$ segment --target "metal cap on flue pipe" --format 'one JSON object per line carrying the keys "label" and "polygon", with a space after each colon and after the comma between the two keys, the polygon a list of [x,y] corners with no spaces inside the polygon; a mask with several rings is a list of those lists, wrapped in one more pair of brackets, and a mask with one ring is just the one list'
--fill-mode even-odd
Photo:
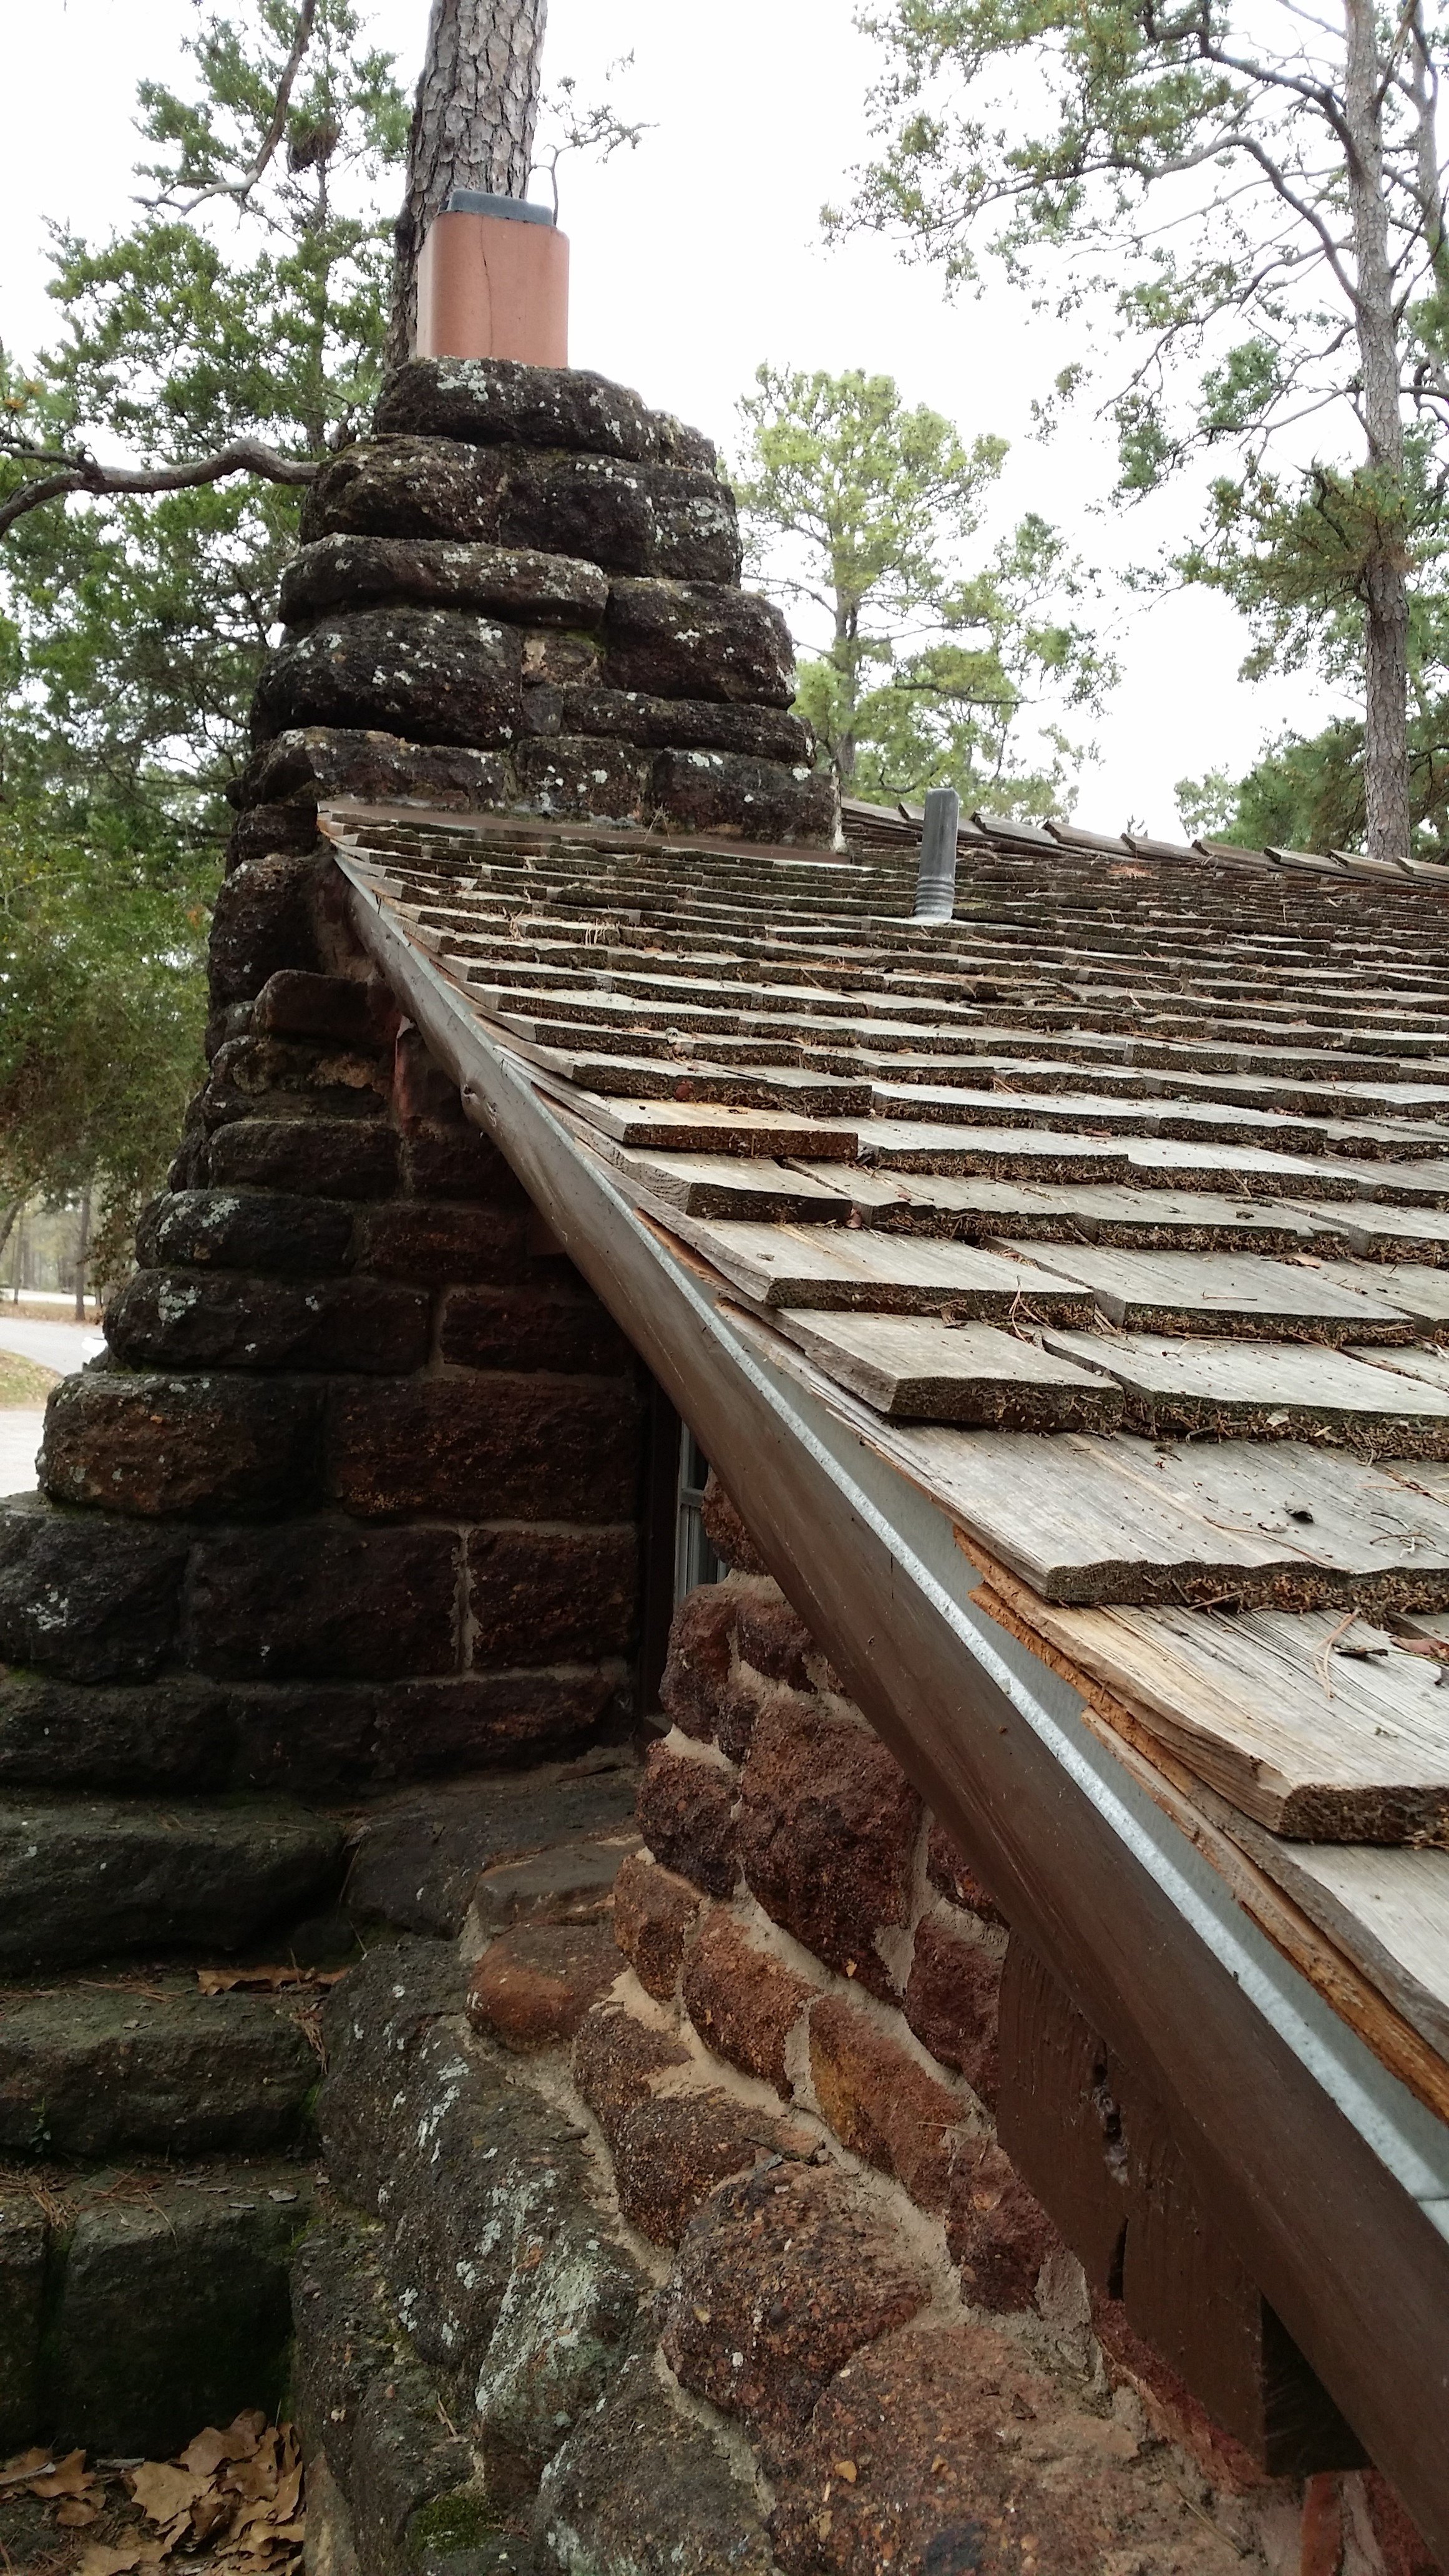
{"label": "metal cap on flue pipe", "polygon": [[928,790],[924,804],[924,819],[919,850],[917,885],[912,918],[919,921],[950,921],[953,916],[957,866],[960,799],[952,787]]}

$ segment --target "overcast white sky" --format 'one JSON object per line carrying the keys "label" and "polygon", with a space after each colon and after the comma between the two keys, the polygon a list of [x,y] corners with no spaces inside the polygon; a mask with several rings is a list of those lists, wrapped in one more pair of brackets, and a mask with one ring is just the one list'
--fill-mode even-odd
{"label": "overcast white sky", "polygon": [[[907,397],[946,411],[968,436],[990,428],[1014,441],[1004,487],[1010,512],[1033,506],[1065,528],[1089,560],[1110,567],[1143,558],[1191,521],[1194,499],[1184,491],[1154,518],[1093,515],[1110,482],[1110,455],[1083,413],[1050,449],[1029,436],[1030,405],[1071,352],[1055,329],[1004,293],[948,304],[934,271],[903,267],[884,242],[859,237],[826,251],[817,210],[847,193],[847,171],[867,148],[864,106],[875,50],[853,30],[851,0],[731,0],[725,10],[667,0],[550,0],[547,76],[576,72],[584,95],[598,94],[603,65],[632,48],[636,66],[618,93],[621,108],[653,125],[637,152],[600,167],[564,165],[562,219],[573,245],[572,359],[623,380],[731,444],[735,402],[759,363],[891,372]],[[7,0],[5,87],[0,124],[0,337],[19,355],[50,334],[43,218],[57,217],[95,238],[127,218],[135,81],[175,75],[194,0]],[[1216,768],[1238,773],[1281,726],[1321,724],[1330,702],[1309,682],[1246,685],[1236,677],[1247,635],[1225,604],[1198,594],[1141,604],[1107,584],[1103,600],[1125,678],[1096,732],[1100,756],[1081,781],[1078,819],[1116,829],[1130,818],[1176,835],[1175,781]],[[411,87],[420,57],[428,0],[375,0],[371,25]]]}

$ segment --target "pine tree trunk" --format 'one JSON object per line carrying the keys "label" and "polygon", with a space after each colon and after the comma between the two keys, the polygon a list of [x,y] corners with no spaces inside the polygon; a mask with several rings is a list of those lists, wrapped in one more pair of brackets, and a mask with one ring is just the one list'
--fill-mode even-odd
{"label": "pine tree trunk", "polygon": [[548,0],[433,0],[424,64],[413,116],[404,206],[397,222],[393,304],[386,356],[389,365],[402,364],[410,353],[416,322],[416,267],[427,229],[455,186],[520,198],[526,193],[540,96],[540,66]]}
{"label": "pine tree trunk", "polygon": [[1369,466],[1380,490],[1379,535],[1365,561],[1365,781],[1368,855],[1375,859],[1404,860],[1410,851],[1408,740],[1408,601],[1402,516],[1404,440],[1383,163],[1382,78],[1374,0],[1345,0],[1346,44],[1345,110],[1349,144],[1348,172],[1355,257],[1355,319]]}

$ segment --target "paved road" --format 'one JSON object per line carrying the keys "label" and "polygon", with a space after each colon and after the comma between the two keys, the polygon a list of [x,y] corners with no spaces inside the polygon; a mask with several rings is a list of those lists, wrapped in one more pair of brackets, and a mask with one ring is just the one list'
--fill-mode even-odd
{"label": "paved road", "polygon": [[[75,1371],[104,1348],[104,1337],[94,1325],[78,1325],[72,1320],[40,1321],[23,1318],[7,1319],[0,1307],[0,1347],[64,1375]],[[44,1405],[0,1406],[0,1496],[33,1490],[36,1482],[34,1461],[43,1428]]]}
{"label": "paved road", "polygon": [[70,1373],[98,1355],[104,1346],[104,1336],[96,1325],[57,1320],[8,1319],[0,1307],[0,1347],[63,1374]]}
{"label": "paved road", "polygon": [[36,1486],[35,1455],[40,1443],[44,1416],[43,1407],[0,1407],[0,1496],[32,1491]]}

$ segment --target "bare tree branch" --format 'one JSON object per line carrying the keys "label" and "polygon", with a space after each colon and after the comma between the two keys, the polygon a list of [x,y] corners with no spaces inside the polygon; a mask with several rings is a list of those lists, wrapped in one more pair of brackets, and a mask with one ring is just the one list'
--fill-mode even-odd
{"label": "bare tree branch", "polygon": [[293,87],[313,33],[317,0],[302,0],[293,46],[280,81],[269,126],[250,169],[239,180],[214,182],[182,203],[170,190],[155,198],[138,201],[152,210],[168,207],[188,218],[207,202],[224,196],[243,204],[273,158],[283,136]]}
{"label": "bare tree branch", "polygon": [[274,483],[293,485],[311,483],[319,470],[318,462],[287,457],[256,440],[240,439],[208,457],[187,464],[155,468],[106,467],[87,457],[65,462],[56,472],[24,486],[0,506],[0,537],[21,518],[52,499],[79,491],[100,495],[155,494],[212,484],[239,472],[249,472]]}

